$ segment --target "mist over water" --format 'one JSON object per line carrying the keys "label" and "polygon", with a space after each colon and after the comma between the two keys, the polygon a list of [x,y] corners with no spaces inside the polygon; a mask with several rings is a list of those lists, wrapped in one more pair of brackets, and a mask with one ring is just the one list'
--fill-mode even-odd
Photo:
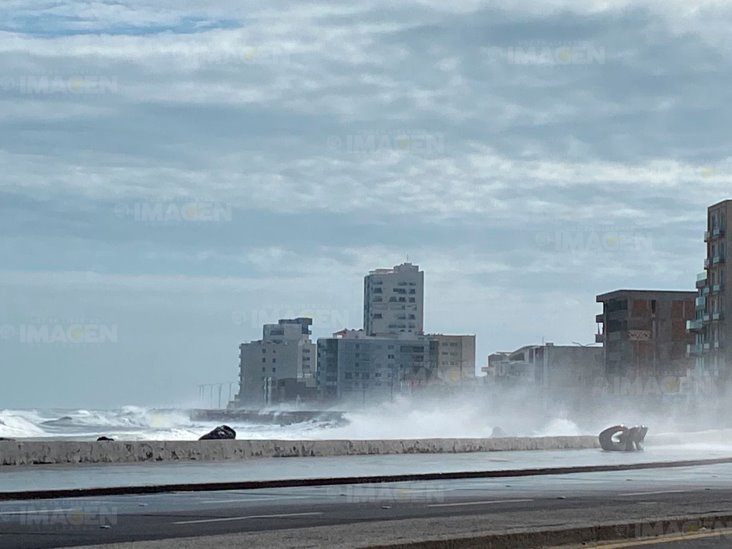
{"label": "mist over water", "polygon": [[[398,397],[388,402],[337,407],[327,411],[342,411],[341,421],[315,414],[301,421],[285,425],[278,424],[275,414],[294,409],[289,407],[267,409],[261,419],[205,421],[193,420],[190,409],[159,409],[129,406],[114,410],[0,410],[0,437],[13,438],[92,440],[103,435],[120,440],[194,440],[224,421],[236,430],[238,439],[383,439],[418,438],[485,438],[493,436],[556,436],[597,435],[603,428],[616,424],[646,424],[649,428],[648,444],[655,440],[670,444],[696,444],[702,451],[705,445],[725,445],[727,440],[723,409],[711,400],[702,408],[693,409],[678,402],[652,402],[640,398],[635,405],[627,399],[597,398],[588,395],[584,401],[573,401],[571,405],[557,394],[552,398],[537,398],[536,393],[526,390],[503,390],[488,397],[483,389],[472,388],[447,395],[423,393]],[[315,410],[311,406],[300,409]]]}

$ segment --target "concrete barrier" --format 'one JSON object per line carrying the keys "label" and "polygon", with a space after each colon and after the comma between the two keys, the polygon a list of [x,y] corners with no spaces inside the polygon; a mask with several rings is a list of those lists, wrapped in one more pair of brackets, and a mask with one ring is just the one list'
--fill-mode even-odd
{"label": "concrete barrier", "polygon": [[193,441],[115,441],[93,442],[58,441],[0,441],[0,465],[70,464],[75,463],[114,463],[241,460],[255,458],[286,457],[312,457],[428,453],[456,453],[531,450],[553,450],[599,448],[597,436],[562,436],[558,437],[518,437],[475,439],[468,438],[450,439],[370,440],[223,440]]}

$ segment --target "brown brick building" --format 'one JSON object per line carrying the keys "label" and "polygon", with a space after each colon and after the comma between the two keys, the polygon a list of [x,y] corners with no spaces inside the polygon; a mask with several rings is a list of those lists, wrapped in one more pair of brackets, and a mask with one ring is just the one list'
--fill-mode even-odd
{"label": "brown brick building", "polygon": [[654,377],[665,376],[686,377],[695,361],[687,355],[687,346],[694,343],[694,336],[686,330],[686,322],[695,318],[695,291],[617,290],[597,296],[596,301],[603,304],[603,312],[596,317],[596,322],[601,325],[595,341],[603,343],[605,376],[642,377]]}

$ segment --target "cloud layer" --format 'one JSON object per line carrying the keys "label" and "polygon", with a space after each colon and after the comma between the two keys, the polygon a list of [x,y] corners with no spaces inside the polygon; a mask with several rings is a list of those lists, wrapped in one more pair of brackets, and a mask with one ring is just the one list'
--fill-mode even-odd
{"label": "cloud layer", "polygon": [[[237,2],[71,2],[10,0],[0,7],[0,230],[1,363],[12,373],[0,389],[0,400],[14,406],[66,406],[182,403],[196,395],[195,384],[236,380],[238,342],[258,337],[261,323],[282,314],[314,311],[318,336],[348,324],[359,327],[362,274],[409,258],[426,269],[426,328],[436,331],[477,333],[480,362],[490,353],[544,340],[590,342],[594,333],[595,294],[621,287],[693,288],[694,274],[702,267],[705,206],[727,197],[732,182],[728,98],[732,61],[732,8],[724,2],[588,2],[561,0],[510,7],[490,1],[385,3],[251,2],[245,13]],[[101,345],[23,343],[18,335],[22,326],[79,321],[117,327],[118,341]]]}

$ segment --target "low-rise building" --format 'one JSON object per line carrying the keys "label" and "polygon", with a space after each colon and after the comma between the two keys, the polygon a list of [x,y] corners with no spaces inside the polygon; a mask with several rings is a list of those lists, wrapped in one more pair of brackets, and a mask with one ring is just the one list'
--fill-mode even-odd
{"label": "low-rise building", "polygon": [[609,377],[634,378],[666,378],[670,376],[681,378],[687,376],[693,364],[687,353],[687,347],[694,342],[694,336],[687,331],[687,321],[695,319],[695,291],[624,290],[597,295],[597,302],[603,304],[603,312],[595,317],[600,327],[596,340],[603,343],[605,375]]}
{"label": "low-rise building", "polygon": [[313,319],[308,318],[280,319],[277,324],[267,324],[263,326],[263,339],[240,345],[240,389],[235,402],[238,407],[255,407],[300,399],[315,399],[316,392],[317,347],[310,339],[310,328]]}
{"label": "low-rise building", "polygon": [[458,335],[430,334],[426,337],[436,344],[433,351],[436,361],[436,377],[439,382],[450,384],[459,383],[467,379],[473,379],[475,374],[476,340],[475,335]]}
{"label": "low-rise building", "polygon": [[504,352],[494,353],[489,356],[489,365],[481,369],[488,375],[487,381],[492,382],[501,387],[531,389],[548,394],[558,399],[575,400],[590,393],[598,378],[602,376],[603,352],[602,347],[554,345],[552,342],[541,345],[531,345],[522,347],[512,352]]}

